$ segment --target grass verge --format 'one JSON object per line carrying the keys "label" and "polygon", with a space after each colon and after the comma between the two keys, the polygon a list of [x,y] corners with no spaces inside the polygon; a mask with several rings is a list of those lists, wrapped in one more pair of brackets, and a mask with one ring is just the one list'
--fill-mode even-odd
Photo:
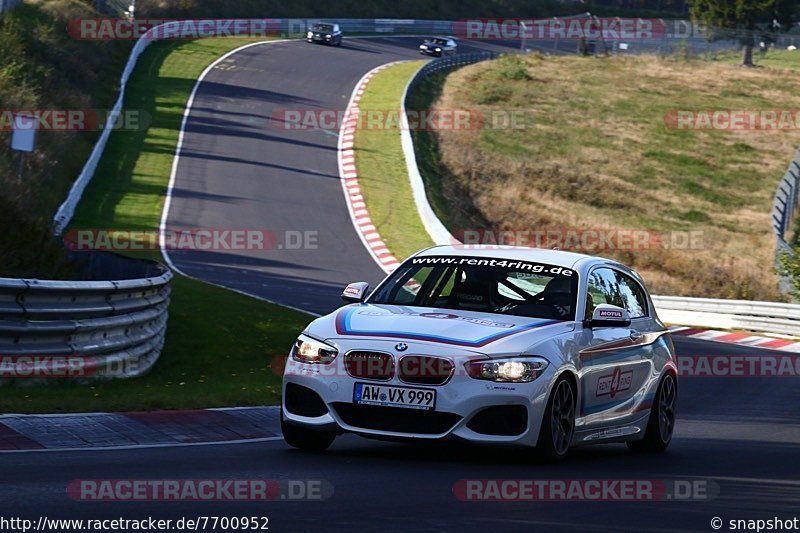
{"label": "grass verge", "polygon": [[[727,63],[642,56],[599,58],[531,56],[511,56],[466,67],[450,74],[442,86],[428,90],[436,108],[477,110],[488,116],[522,110],[526,119],[524,127],[438,132],[429,143],[417,143],[418,157],[426,175],[446,192],[434,207],[449,228],[532,231],[561,230],[647,230],[658,236],[646,248],[573,246],[563,241],[560,247],[614,257],[641,271],[653,293],[765,300],[780,299],[773,264],[774,239],[768,218],[775,188],[795,150],[798,138],[795,131],[761,131],[749,129],[679,129],[669,119],[678,110],[701,111],[797,109],[800,104],[800,81],[777,68],[744,69]],[[689,234],[700,237],[688,245]]]}
{"label": "grass verge", "polygon": [[[373,223],[391,252],[401,261],[415,252],[433,244],[420,219],[413,196],[401,143],[400,130],[396,121],[381,122],[381,127],[370,127],[370,121],[362,119],[356,132],[355,140],[356,162],[359,174],[359,183]],[[399,116],[399,106],[407,82],[421,66],[422,61],[411,61],[392,66],[379,72],[371,79],[359,104],[362,115],[374,112],[383,118]]]}
{"label": "grass verge", "polygon": [[[105,381],[88,385],[60,382],[48,386],[7,388],[3,390],[2,411],[22,413],[48,412],[171,409],[278,403],[280,396],[280,375],[270,369],[273,357],[285,354],[296,336],[309,320],[309,316],[197,281],[175,276],[166,345],[160,359],[151,373],[139,379]],[[78,209],[72,227],[153,230],[158,228],[182,116],[192,87],[205,67],[225,53],[251,41],[243,39],[207,39],[189,42],[164,42],[151,45],[142,57],[128,88],[125,108],[143,110],[151,114],[154,122],[144,131],[118,131],[113,134],[97,172]]]}
{"label": "grass verge", "polygon": [[[53,240],[50,231],[51,218],[83,166],[99,134],[95,131],[55,131],[46,127],[38,132],[35,152],[24,154],[10,150],[12,115],[18,110],[49,110],[108,109],[117,97],[118,80],[132,45],[124,41],[82,41],[71,38],[67,30],[68,21],[100,16],[88,3],[77,0],[30,0],[0,15],[0,277],[71,278],[76,270],[67,260],[62,246]],[[52,123],[46,117],[43,122]]]}
{"label": "grass verge", "polygon": [[[764,53],[755,50],[753,56],[753,61],[756,67],[779,69],[800,70],[800,50],[771,49]],[[738,52],[730,52],[718,54],[716,58],[717,61],[738,65],[741,63],[742,55],[740,51]]]}

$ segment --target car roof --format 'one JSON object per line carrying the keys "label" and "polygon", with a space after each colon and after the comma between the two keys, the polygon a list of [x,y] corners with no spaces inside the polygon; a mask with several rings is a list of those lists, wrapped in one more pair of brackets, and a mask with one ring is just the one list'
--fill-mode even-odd
{"label": "car roof", "polygon": [[443,245],[429,248],[418,252],[414,257],[439,256],[478,257],[537,262],[574,269],[579,262],[588,263],[609,263],[621,266],[627,270],[624,266],[610,259],[567,251],[516,246],[494,245],[463,245],[455,246]]}

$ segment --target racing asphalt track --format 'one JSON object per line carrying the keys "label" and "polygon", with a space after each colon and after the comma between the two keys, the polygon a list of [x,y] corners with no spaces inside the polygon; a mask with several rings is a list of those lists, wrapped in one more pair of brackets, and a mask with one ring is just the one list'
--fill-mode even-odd
{"label": "racing asphalt track", "polygon": [[[675,437],[667,455],[631,455],[621,444],[577,449],[564,464],[553,466],[531,462],[531,452],[452,445],[423,446],[375,442],[348,436],[340,438],[327,453],[292,451],[282,442],[110,451],[53,452],[0,455],[0,502],[4,516],[76,518],[163,518],[267,515],[273,531],[462,531],[508,530],[635,531],[710,530],[710,518],[789,518],[800,515],[800,387],[794,378],[683,378],[680,383],[679,417]],[[319,230],[320,250],[282,251],[241,255],[171,255],[184,272],[250,293],[321,313],[336,307],[341,284],[355,279],[377,280],[382,274],[358,240],[348,217],[338,179],[334,137],[320,132],[288,134],[265,125],[274,107],[344,108],[357,79],[374,66],[399,59],[416,58],[412,39],[348,40],[340,50],[295,43],[255,46],[235,55],[212,71],[198,93],[192,113],[169,221],[175,226]],[[80,503],[67,498],[66,483],[76,479],[129,479],[326,479],[335,487],[332,499],[320,502],[228,503]],[[491,478],[713,480],[721,490],[715,499],[694,501],[498,503],[457,501],[451,490],[456,480]],[[766,355],[776,352],[675,337],[680,355]]]}
{"label": "racing asphalt track", "polygon": [[[354,232],[340,184],[337,155],[338,130],[286,130],[279,118],[284,110],[344,111],[358,80],[371,69],[391,61],[422,58],[415,50],[419,38],[346,39],[340,47],[324,47],[299,41],[265,44],[242,50],[211,70],[198,90],[186,125],[167,223],[168,229],[209,228],[266,230],[277,236],[276,246],[269,250],[226,252],[170,251],[171,262],[185,273],[280,303],[316,313],[327,313],[345,285],[353,281],[368,281],[373,286],[385,276]],[[311,233],[316,242],[308,249],[292,249],[286,233],[293,235]],[[463,51],[509,49],[501,45],[462,45]]]}

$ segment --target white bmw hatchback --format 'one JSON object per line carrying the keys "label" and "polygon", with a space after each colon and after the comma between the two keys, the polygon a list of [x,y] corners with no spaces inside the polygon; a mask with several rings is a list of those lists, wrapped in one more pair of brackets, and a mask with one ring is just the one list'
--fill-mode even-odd
{"label": "white bmw hatchback", "polygon": [[677,393],[677,368],[672,341],[637,273],[612,260],[559,251],[502,247],[443,247],[429,248],[409,258],[368,295],[367,283],[351,283],[341,296],[351,303],[310,323],[293,346],[286,365],[283,382],[282,427],[285,441],[294,447],[321,450],[330,446],[338,434],[348,432],[377,439],[461,439],[480,443],[531,446],[546,459],[561,459],[575,445],[625,441],[632,450],[664,451],[673,434]]}

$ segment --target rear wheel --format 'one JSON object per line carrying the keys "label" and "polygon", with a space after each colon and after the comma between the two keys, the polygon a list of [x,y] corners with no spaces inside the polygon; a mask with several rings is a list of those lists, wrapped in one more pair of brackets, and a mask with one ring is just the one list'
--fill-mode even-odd
{"label": "rear wheel", "polygon": [[539,454],[548,461],[557,461],[563,459],[568,453],[574,435],[575,425],[575,418],[576,396],[569,379],[562,375],[554,386],[546,406],[544,418],[536,448]]}
{"label": "rear wheel", "polygon": [[671,440],[675,424],[675,418],[677,395],[677,384],[674,377],[667,374],[659,385],[651,410],[644,437],[642,440],[627,442],[628,449],[639,452],[662,452],[666,450]]}
{"label": "rear wheel", "polygon": [[285,442],[291,446],[299,449],[315,451],[321,451],[327,449],[335,441],[336,434],[328,431],[318,431],[291,424],[286,422],[282,413],[281,420],[281,429]]}

